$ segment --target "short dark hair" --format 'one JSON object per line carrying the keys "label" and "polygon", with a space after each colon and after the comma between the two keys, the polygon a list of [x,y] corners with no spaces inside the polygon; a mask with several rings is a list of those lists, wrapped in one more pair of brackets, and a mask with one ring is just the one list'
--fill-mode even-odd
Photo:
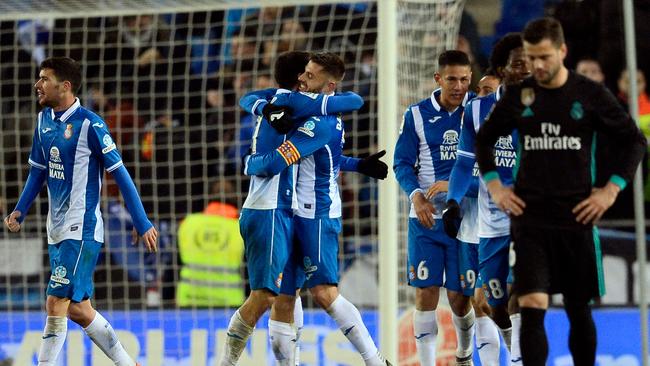
{"label": "short dark hair", "polygon": [[274,66],[274,78],[279,87],[282,88],[292,90],[298,83],[298,76],[304,72],[306,66],[310,59],[311,53],[303,51],[288,51],[279,55],[276,60]]}
{"label": "short dark hair", "polygon": [[532,44],[536,44],[540,42],[544,39],[549,39],[558,49],[565,41],[562,27],[559,21],[553,18],[545,17],[529,21],[526,25],[523,31],[523,40]]}
{"label": "short dark hair", "polygon": [[470,61],[468,56],[465,52],[457,50],[447,50],[440,54],[438,58],[438,66],[441,70],[444,66],[455,65],[466,66],[470,66]]}
{"label": "short dark hair", "polygon": [[510,51],[523,47],[523,42],[521,38],[521,33],[511,32],[502,37],[493,47],[489,62],[490,64],[490,68],[497,72],[498,72],[499,68],[506,68],[510,55]]}
{"label": "short dark hair", "polygon": [[345,74],[345,64],[343,60],[337,54],[330,52],[320,52],[311,54],[310,61],[322,66],[323,70],[339,81],[342,80]]}
{"label": "short dark hair", "polygon": [[81,75],[81,68],[78,62],[68,57],[51,57],[42,61],[40,65],[40,69],[51,69],[59,82],[69,81],[71,85],[71,90],[74,96],[76,95],[80,89],[82,76]]}

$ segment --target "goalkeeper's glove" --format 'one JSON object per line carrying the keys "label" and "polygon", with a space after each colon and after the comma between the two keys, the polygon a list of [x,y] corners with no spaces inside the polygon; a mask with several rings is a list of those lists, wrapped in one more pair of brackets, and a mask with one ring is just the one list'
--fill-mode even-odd
{"label": "goalkeeper's glove", "polygon": [[458,233],[460,225],[461,219],[460,212],[461,214],[460,206],[456,200],[451,199],[448,200],[445,208],[443,211],[442,219],[443,221],[445,233],[451,238],[455,239]]}
{"label": "goalkeeper's glove", "polygon": [[284,106],[278,106],[268,103],[262,108],[262,113],[265,118],[268,122],[278,133],[282,134],[286,134],[291,130],[293,126],[293,122],[291,114],[291,108]]}
{"label": "goalkeeper's glove", "polygon": [[358,172],[370,177],[377,179],[386,179],[388,172],[388,166],[382,161],[378,159],[382,158],[386,153],[385,149],[381,151],[360,160],[357,167]]}

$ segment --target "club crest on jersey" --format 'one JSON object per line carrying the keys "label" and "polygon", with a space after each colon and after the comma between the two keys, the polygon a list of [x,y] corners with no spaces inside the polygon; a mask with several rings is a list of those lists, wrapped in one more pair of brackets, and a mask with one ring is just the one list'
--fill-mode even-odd
{"label": "club crest on jersey", "polygon": [[70,139],[72,137],[73,133],[73,125],[71,124],[67,124],[66,129],[64,132],[64,136],[66,139]]}
{"label": "club crest on jersey", "polygon": [[570,116],[575,120],[581,120],[584,115],[584,110],[582,105],[579,101],[575,101],[572,105],[572,107],[570,111]]}
{"label": "club crest on jersey", "polygon": [[102,153],[105,154],[115,149],[117,147],[116,146],[109,134],[103,136],[102,143],[104,144],[105,148],[102,149]]}
{"label": "club crest on jersey", "polygon": [[314,133],[313,130],[315,127],[315,122],[311,120],[308,120],[308,121],[304,123],[305,124],[297,129],[297,130],[309,136],[310,137],[314,137]]}
{"label": "club crest on jersey", "polygon": [[440,160],[456,160],[456,153],[457,147],[459,140],[459,136],[457,131],[453,130],[446,130],[443,135],[443,141],[440,147]]}
{"label": "club crest on jersey", "polygon": [[535,99],[535,93],[533,88],[527,87],[528,88],[523,88],[521,91],[520,99],[522,104],[527,107],[531,106],[534,103]]}
{"label": "club crest on jersey", "polygon": [[410,266],[409,269],[409,280],[415,280],[416,276],[415,272],[415,268],[414,266]]}

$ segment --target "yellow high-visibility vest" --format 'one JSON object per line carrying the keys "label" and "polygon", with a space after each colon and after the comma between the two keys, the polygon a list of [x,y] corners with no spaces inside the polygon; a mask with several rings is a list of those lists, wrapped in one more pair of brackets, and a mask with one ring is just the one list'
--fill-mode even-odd
{"label": "yellow high-visibility vest", "polygon": [[176,293],[177,305],[182,306],[222,306],[235,307],[241,305],[245,298],[245,288],[240,269],[243,260],[244,246],[237,219],[201,213],[189,214],[179,226],[178,238],[180,255],[183,264]]}

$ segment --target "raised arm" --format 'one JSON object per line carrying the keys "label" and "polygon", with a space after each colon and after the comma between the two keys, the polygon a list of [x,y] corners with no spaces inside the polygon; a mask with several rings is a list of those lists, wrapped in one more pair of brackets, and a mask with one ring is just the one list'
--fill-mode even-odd
{"label": "raised arm", "polygon": [[317,117],[311,117],[302,123],[291,137],[276,149],[267,153],[250,155],[245,160],[244,173],[247,175],[272,176],[277,174],[287,167],[298,162],[301,157],[305,157],[310,155],[320,148],[326,145],[330,138],[330,127],[327,121],[322,121]]}

